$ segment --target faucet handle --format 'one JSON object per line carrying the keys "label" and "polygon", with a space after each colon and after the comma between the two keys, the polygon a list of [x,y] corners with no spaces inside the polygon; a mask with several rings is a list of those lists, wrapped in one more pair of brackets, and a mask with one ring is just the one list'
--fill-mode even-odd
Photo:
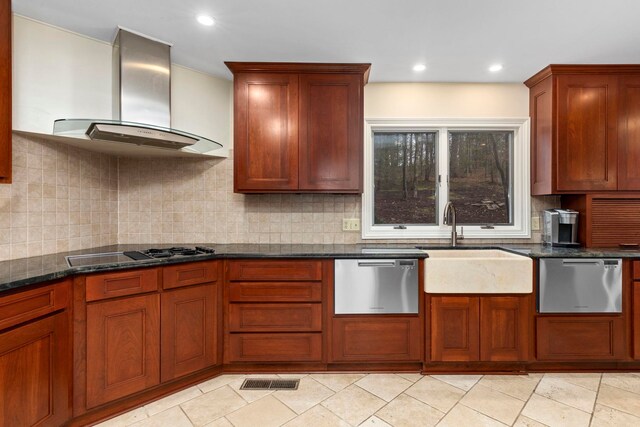
{"label": "faucet handle", "polygon": [[461,226],[461,229],[459,237],[458,235],[457,238],[459,240],[463,240],[464,238],[464,227]]}

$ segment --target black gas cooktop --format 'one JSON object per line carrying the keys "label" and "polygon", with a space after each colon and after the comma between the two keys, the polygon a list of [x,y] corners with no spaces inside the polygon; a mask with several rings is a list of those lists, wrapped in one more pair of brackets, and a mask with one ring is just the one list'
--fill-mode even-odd
{"label": "black gas cooktop", "polygon": [[177,258],[189,256],[207,255],[215,253],[215,249],[203,246],[197,246],[193,247],[152,248],[136,251],[112,252],[70,256],[65,257],[70,267],[94,266],[105,264],[115,264],[136,261],[141,261],[153,259]]}
{"label": "black gas cooktop", "polygon": [[[215,250],[211,248],[200,246],[194,247],[182,247],[160,248],[152,248],[140,251],[133,252],[136,253],[141,254],[151,258],[167,258],[177,256],[190,256],[204,254],[210,254],[215,253]],[[124,252],[125,255],[129,255],[131,252]]]}

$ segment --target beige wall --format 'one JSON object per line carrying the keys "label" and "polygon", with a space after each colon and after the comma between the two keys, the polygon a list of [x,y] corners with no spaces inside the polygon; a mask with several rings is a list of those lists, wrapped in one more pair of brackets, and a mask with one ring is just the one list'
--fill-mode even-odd
{"label": "beige wall", "polygon": [[[89,118],[112,119],[112,48],[110,44],[20,16],[13,15],[13,130],[42,134],[51,134],[54,120],[62,118]],[[225,155],[232,142],[231,130],[232,122],[232,82],[172,63],[171,99],[172,127],[213,139],[226,147],[216,155]]]}
{"label": "beige wall", "polygon": [[370,83],[365,88],[365,96],[364,109],[365,118],[476,118],[489,117],[493,118],[518,117],[528,117],[528,90],[524,84],[492,84],[458,83],[453,84],[439,83]]}

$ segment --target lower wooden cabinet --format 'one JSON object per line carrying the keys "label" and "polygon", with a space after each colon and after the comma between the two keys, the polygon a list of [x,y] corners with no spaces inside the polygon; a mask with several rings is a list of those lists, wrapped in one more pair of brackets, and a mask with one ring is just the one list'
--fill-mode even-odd
{"label": "lower wooden cabinet", "polygon": [[67,313],[59,313],[0,334],[0,426],[61,426],[71,417],[71,356]]}
{"label": "lower wooden cabinet", "polygon": [[151,294],[93,303],[86,307],[87,341],[86,345],[87,359],[87,387],[86,400],[87,408],[91,408],[159,384],[160,380],[160,294]]}
{"label": "lower wooden cabinet", "polygon": [[[633,358],[640,361],[640,282],[634,282],[633,285],[633,309],[632,307],[633,315]],[[640,262],[635,260],[633,270],[633,276],[636,280],[640,279]]]}
{"label": "lower wooden cabinet", "polygon": [[367,316],[341,317],[332,319],[331,356],[331,362],[386,362],[390,361],[403,362],[422,361],[422,336],[421,318],[417,316],[383,316],[379,315],[374,317]]}
{"label": "lower wooden cabinet", "polygon": [[530,332],[530,313],[528,297],[508,297],[493,296],[488,298],[480,297],[480,361],[524,361],[528,359],[528,351],[529,339],[532,339]]}
{"label": "lower wooden cabinet", "polygon": [[216,312],[217,298],[215,285],[203,285],[167,291],[161,294],[161,378],[162,382],[174,379],[217,364],[217,349],[218,337]]}
{"label": "lower wooden cabinet", "polygon": [[431,320],[430,324],[431,332],[431,359],[435,361],[475,361],[479,359],[479,302],[477,297],[448,296],[440,296],[431,298]]}
{"label": "lower wooden cabinet", "polygon": [[482,361],[526,361],[529,357],[528,351],[530,304],[530,295],[522,296],[431,296],[430,347],[432,361],[452,361],[459,362]]}
{"label": "lower wooden cabinet", "polygon": [[324,340],[323,325],[323,290],[326,284],[328,265],[326,261],[310,259],[262,259],[258,260],[232,260],[227,263],[224,308],[225,318],[224,364],[245,363],[317,363],[325,360],[323,345]]}
{"label": "lower wooden cabinet", "polygon": [[623,317],[601,316],[546,316],[537,318],[537,360],[569,361],[574,360],[611,360],[624,358],[625,346],[624,321]]}

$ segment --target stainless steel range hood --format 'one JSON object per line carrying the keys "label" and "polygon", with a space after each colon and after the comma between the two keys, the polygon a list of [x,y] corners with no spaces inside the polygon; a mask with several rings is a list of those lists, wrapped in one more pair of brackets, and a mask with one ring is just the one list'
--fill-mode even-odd
{"label": "stainless steel range hood", "polygon": [[[171,128],[171,76],[170,45],[121,28],[120,27],[113,46],[113,120],[87,119],[61,119],[54,122],[54,135],[85,139],[87,144],[125,144],[144,148],[160,150],[169,150],[178,154],[204,154],[223,147],[222,145],[209,139]],[[134,147],[129,147],[128,152]]]}

